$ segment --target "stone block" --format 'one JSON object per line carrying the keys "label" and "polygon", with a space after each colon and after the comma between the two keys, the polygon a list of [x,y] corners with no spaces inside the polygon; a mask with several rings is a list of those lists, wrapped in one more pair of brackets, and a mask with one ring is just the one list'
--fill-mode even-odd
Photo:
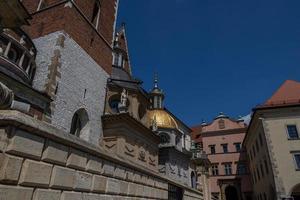
{"label": "stone block", "polygon": [[93,194],[83,193],[83,197],[82,200],[101,200],[104,198],[100,198],[102,197],[98,194]]}
{"label": "stone block", "polygon": [[12,186],[8,186],[0,185],[0,199],[3,200],[31,200],[31,199],[33,192],[33,188],[27,188]]}
{"label": "stone block", "polygon": [[85,170],[85,169],[87,162],[87,155],[84,153],[78,150],[72,149],[71,150],[71,154],[70,154],[68,159],[67,162],[67,166],[73,168],[78,169]]}
{"label": "stone block", "polygon": [[125,168],[121,166],[118,166],[115,168],[114,177],[122,179],[125,179],[126,177]]}
{"label": "stone block", "polygon": [[36,189],[33,196],[33,200],[60,200],[60,198],[61,192],[57,190],[38,189]]}
{"label": "stone block", "polygon": [[19,183],[22,185],[33,186],[37,186],[44,187],[49,185],[52,168],[52,165],[40,162],[29,160],[25,160],[25,161],[23,164],[22,171],[20,177]]}
{"label": "stone block", "polygon": [[12,138],[11,138],[7,147],[7,152],[14,154],[36,159],[40,159],[42,152],[44,144],[44,138],[37,136],[21,130],[16,130]]}
{"label": "stone block", "polygon": [[62,164],[62,165],[66,164],[67,159],[68,155],[68,147],[64,145],[51,141],[47,141],[45,150],[44,151],[42,156],[42,160],[53,163],[58,164]]}
{"label": "stone block", "polygon": [[137,185],[138,184],[133,183],[129,183],[129,187],[128,194],[131,195],[136,195]]}
{"label": "stone block", "polygon": [[115,168],[115,164],[109,161],[106,161],[106,159],[103,163],[103,174],[109,176],[113,176],[114,174]]}
{"label": "stone block", "polygon": [[127,195],[128,193],[129,183],[124,181],[120,181],[120,194],[123,195]]}
{"label": "stone block", "polygon": [[144,194],[144,189],[143,185],[137,184],[136,190],[136,194],[134,195],[139,196],[143,196]]}
{"label": "stone block", "polygon": [[64,191],[61,196],[61,199],[59,200],[82,200],[82,193],[78,192],[70,192]]}
{"label": "stone block", "polygon": [[89,158],[88,162],[86,167],[87,171],[94,173],[101,174],[103,172],[102,167],[103,161],[99,158],[93,156]]}
{"label": "stone block", "polygon": [[93,177],[92,191],[94,192],[98,192],[103,193],[106,191],[107,180],[107,177],[95,175]]}
{"label": "stone block", "polygon": [[4,154],[0,154],[0,181],[2,182],[17,183],[20,173],[23,159],[21,158],[16,157],[8,155],[3,153]]}
{"label": "stone block", "polygon": [[65,167],[54,166],[51,179],[50,182],[50,187],[54,188],[63,189],[73,189],[73,188],[75,181],[75,177],[76,171],[72,169],[64,168]]}
{"label": "stone block", "polygon": [[8,140],[7,133],[5,128],[1,128],[3,129],[0,129],[0,152],[4,152],[8,144]]}
{"label": "stone block", "polygon": [[74,190],[85,191],[90,191],[92,187],[92,175],[88,173],[77,171],[76,174],[74,189]]}
{"label": "stone block", "polygon": [[116,179],[110,178],[107,179],[107,184],[106,193],[111,194],[119,194],[120,192],[120,181]]}

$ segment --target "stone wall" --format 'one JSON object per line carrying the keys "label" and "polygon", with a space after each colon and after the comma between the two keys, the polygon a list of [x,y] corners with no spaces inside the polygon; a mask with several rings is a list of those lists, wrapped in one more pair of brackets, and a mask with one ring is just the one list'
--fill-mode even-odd
{"label": "stone wall", "polygon": [[74,114],[78,109],[83,108],[86,110],[89,120],[89,130],[80,135],[81,138],[94,144],[98,144],[99,140],[102,135],[101,116],[103,113],[106,91],[106,82],[109,75],[67,34],[63,31],[59,31],[34,40],[38,52],[36,60],[37,66],[36,75],[33,84],[34,88],[42,92],[45,92],[52,97],[54,101],[51,104],[51,120],[53,125],[69,133],[71,126],[72,118]]}
{"label": "stone wall", "polygon": [[113,199],[168,199],[168,184],[174,184],[184,189],[184,199],[190,200],[199,199],[203,199],[202,194],[185,186],[177,184],[143,168],[132,165],[129,161],[121,159],[115,155],[106,151],[100,146],[93,145],[81,139],[57,129],[51,125],[37,120],[29,116],[16,111],[0,111],[0,200],[7,200],[90,200]]}

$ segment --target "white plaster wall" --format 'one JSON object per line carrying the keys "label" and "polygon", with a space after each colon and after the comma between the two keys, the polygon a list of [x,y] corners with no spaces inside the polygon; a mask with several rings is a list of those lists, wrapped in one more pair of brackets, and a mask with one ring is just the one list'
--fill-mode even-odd
{"label": "white plaster wall", "polygon": [[[37,70],[33,86],[37,89],[43,92],[45,83],[47,82],[48,68],[55,49],[59,49],[61,56],[60,60],[61,64],[60,70],[61,76],[60,80],[58,82],[58,88],[55,100],[54,101],[55,106],[52,112],[52,122],[55,126],[68,132],[70,131],[71,123],[73,115],[79,108],[83,108],[87,111],[89,118],[90,131],[84,133],[80,137],[87,141],[98,145],[99,138],[102,136],[102,129],[101,116],[103,113],[106,89],[106,82],[109,75],[83,50],[70,36],[63,32],[56,32],[34,40],[38,53],[36,63],[37,61]],[[62,33],[65,37],[64,46],[62,47],[56,44],[58,38]],[[86,88],[86,96],[83,95]]]}

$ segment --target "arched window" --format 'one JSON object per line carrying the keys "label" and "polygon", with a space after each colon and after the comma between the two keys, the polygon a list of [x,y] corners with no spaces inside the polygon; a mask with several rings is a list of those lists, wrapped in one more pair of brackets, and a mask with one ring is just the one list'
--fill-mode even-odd
{"label": "arched window", "polygon": [[166,144],[170,142],[170,136],[166,133],[160,133],[159,136],[160,136],[160,140],[161,144]]}
{"label": "arched window", "polygon": [[70,134],[74,135],[79,137],[82,133],[85,133],[89,131],[89,120],[88,115],[85,109],[81,108],[82,109],[77,110],[73,116],[72,121],[70,132]]}

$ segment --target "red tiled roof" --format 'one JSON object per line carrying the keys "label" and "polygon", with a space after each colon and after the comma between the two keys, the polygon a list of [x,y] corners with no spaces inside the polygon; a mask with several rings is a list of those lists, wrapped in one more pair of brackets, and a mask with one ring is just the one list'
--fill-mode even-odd
{"label": "red tiled roof", "polygon": [[269,106],[278,106],[287,105],[300,104],[300,82],[295,81],[291,80],[286,80],[279,88],[262,106],[262,107]]}

